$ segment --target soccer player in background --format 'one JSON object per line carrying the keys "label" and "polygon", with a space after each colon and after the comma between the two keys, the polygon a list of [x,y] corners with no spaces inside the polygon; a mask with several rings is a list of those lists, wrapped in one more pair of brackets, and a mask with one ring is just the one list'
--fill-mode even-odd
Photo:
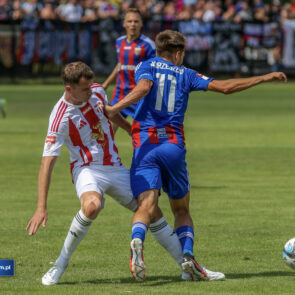
{"label": "soccer player in background", "polygon": [[207,90],[228,94],[243,90],[263,82],[280,81],[287,81],[285,74],[281,72],[275,72],[264,75],[247,78],[231,79],[221,81],[206,77],[191,69],[186,68],[182,65],[185,52],[185,37],[179,32],[167,30],[157,35],[156,40],[157,57],[151,59],[138,65],[136,69],[135,76],[137,85],[130,94],[113,106],[106,106],[106,113],[110,118],[128,106],[139,101],[132,126],[132,132],[134,151],[130,172],[132,192],[138,201],[139,206],[133,217],[132,224],[132,233],[130,267],[133,276],[138,280],[143,280],[145,276],[145,267],[143,259],[143,248],[146,232],[155,213],[159,209],[158,204],[159,193],[161,188],[167,193],[175,220],[174,226],[182,246],[183,256],[182,269],[190,274],[193,280],[202,280],[223,279],[224,275],[220,273],[212,273],[197,263],[193,255],[194,235],[193,222],[189,212],[190,189],[186,161],[186,153],[183,124],[190,91]]}
{"label": "soccer player in background", "polygon": [[[57,284],[68,264],[72,254],[89,230],[90,226],[104,206],[105,199],[104,194],[110,195],[116,202],[133,211],[137,209],[137,201],[133,197],[130,185],[130,177],[129,170],[122,165],[118,153],[111,124],[104,114],[104,106],[108,103],[106,95],[102,86],[93,82],[94,75],[91,69],[85,64],[81,62],[74,62],[64,68],[62,75],[65,86],[65,92],[53,109],[50,118],[48,132],[46,137],[38,181],[38,199],[36,211],[26,227],[30,235],[34,235],[41,224],[45,228],[47,221],[47,199],[51,176],[54,166],[63,144],[67,146],[70,154],[72,178],[81,204],[81,208],[73,219],[60,254],[53,266],[42,278],[42,284],[47,285]],[[167,250],[180,266],[182,258],[181,246],[177,237],[159,210],[156,214],[151,225],[151,231],[156,240]],[[130,134],[132,125],[118,113],[112,120]],[[182,278],[189,281],[190,277],[184,272]]]}
{"label": "soccer player in background", "polygon": [[[140,33],[143,25],[141,16],[139,10],[135,8],[129,8],[124,15],[123,26],[127,34],[121,37],[116,40],[117,57],[118,63],[110,75],[102,85],[106,89],[113,80],[117,77],[116,84],[110,103],[112,105],[123,99],[135,86],[134,70],[136,66],[139,62],[144,61],[155,56],[155,46],[154,41]],[[134,103],[120,113],[125,117],[129,116],[133,117],[136,107]],[[116,132],[118,125],[112,122],[114,131]]]}

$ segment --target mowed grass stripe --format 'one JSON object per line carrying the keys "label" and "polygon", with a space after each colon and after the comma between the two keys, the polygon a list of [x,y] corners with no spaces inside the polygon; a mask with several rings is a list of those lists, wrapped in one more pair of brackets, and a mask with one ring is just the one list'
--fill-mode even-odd
{"label": "mowed grass stripe", "polygon": [[[147,294],[293,294],[294,272],[283,264],[281,254],[284,243],[295,234],[293,227],[295,190],[294,185],[295,165],[294,83],[261,85],[247,91],[227,96],[214,93],[197,92],[191,95],[185,122],[185,131],[187,147],[187,158],[191,182],[191,214],[195,222],[196,232],[195,254],[199,262],[210,269],[224,272],[228,279],[223,282],[196,283],[180,281],[181,271],[164,250],[160,248],[149,233],[145,244],[145,260],[147,267],[147,280],[141,284],[134,281],[128,269],[129,257],[130,227],[132,213],[119,206],[107,196],[106,206],[75,253],[59,285],[51,287],[41,286],[41,277],[50,267],[49,262],[57,259],[70,223],[80,206],[69,173],[69,157],[65,148],[57,162],[52,179],[48,202],[49,217],[47,227],[39,230],[36,236],[30,238],[24,229],[36,206],[37,180],[44,139],[47,131],[48,117],[54,104],[64,91],[62,85],[0,85],[0,97],[8,100],[8,115],[6,119],[0,118],[0,185],[1,259],[15,259],[16,275],[12,278],[0,278],[1,294],[120,294],[124,293]],[[123,164],[130,166],[132,156],[130,137],[120,130],[116,137]],[[166,195],[162,194],[160,204],[169,223],[174,224]]]}

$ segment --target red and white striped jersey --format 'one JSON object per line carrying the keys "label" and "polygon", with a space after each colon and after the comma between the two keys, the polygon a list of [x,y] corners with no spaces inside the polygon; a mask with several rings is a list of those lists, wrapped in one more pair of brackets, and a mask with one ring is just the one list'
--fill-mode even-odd
{"label": "red and white striped jersey", "polygon": [[43,156],[59,156],[62,145],[66,145],[70,153],[71,168],[85,166],[92,164],[117,166],[121,166],[121,161],[118,155],[118,149],[114,139],[114,133],[110,122],[104,114],[104,105],[108,103],[106,93],[101,85],[94,83],[92,86],[92,94],[89,100],[81,105],[74,105],[67,102],[63,95],[54,107],[50,117],[48,131],[44,147]]}

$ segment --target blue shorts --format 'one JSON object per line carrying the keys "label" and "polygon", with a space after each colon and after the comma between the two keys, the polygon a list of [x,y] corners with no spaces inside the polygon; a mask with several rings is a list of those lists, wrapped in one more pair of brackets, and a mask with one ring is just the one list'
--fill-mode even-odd
{"label": "blue shorts", "polygon": [[[135,104],[133,104],[126,108],[121,111],[120,114],[125,118],[129,116],[133,118],[134,118],[134,116],[136,109],[137,105]],[[118,102],[117,98],[116,100],[110,101],[110,105],[113,105],[117,103]]]}
{"label": "blue shorts", "polygon": [[190,185],[188,176],[186,160],[185,161],[186,149],[182,146],[170,143],[165,143],[163,144],[158,144],[144,145],[136,149],[134,152],[130,173],[131,181],[131,186],[134,197],[136,198],[143,192],[152,189],[161,189],[163,186],[163,190],[167,193],[169,198],[174,199],[180,199],[186,196],[190,189]]}
{"label": "blue shorts", "polygon": [[136,110],[135,106],[131,105],[133,106],[130,106],[124,109],[119,113],[125,118],[129,116],[133,118],[134,118],[135,110]]}

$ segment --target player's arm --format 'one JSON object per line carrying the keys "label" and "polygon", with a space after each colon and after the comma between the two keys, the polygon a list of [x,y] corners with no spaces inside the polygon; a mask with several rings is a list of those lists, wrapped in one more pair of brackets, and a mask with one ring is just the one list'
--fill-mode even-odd
{"label": "player's arm", "polygon": [[118,73],[119,69],[119,64],[117,64],[112,72],[108,77],[102,84],[102,87],[106,90],[108,87],[116,77]]}
{"label": "player's arm", "polygon": [[123,129],[130,135],[131,135],[131,124],[119,113],[118,113],[112,117],[111,120],[114,123]]}
{"label": "player's arm", "polygon": [[44,226],[45,228],[48,216],[47,211],[47,199],[49,188],[51,176],[57,157],[58,156],[44,156],[42,159],[40,168],[39,172],[38,183],[38,198],[36,211],[26,227],[26,230],[29,231],[29,235],[34,235],[37,231],[40,225]]}
{"label": "player's arm", "polygon": [[222,80],[214,80],[210,82],[207,89],[211,91],[220,92],[225,94],[229,94],[247,89],[254,86],[264,82],[281,81],[287,82],[287,78],[285,74],[281,72],[273,72],[268,74],[259,76],[255,76],[248,78],[241,78]]}
{"label": "player's arm", "polygon": [[105,111],[108,117],[111,119],[122,110],[133,104],[137,102],[146,95],[148,94],[153,85],[153,81],[152,81],[148,79],[141,79],[132,91],[123,99],[114,105],[112,106],[109,105],[105,107]]}

